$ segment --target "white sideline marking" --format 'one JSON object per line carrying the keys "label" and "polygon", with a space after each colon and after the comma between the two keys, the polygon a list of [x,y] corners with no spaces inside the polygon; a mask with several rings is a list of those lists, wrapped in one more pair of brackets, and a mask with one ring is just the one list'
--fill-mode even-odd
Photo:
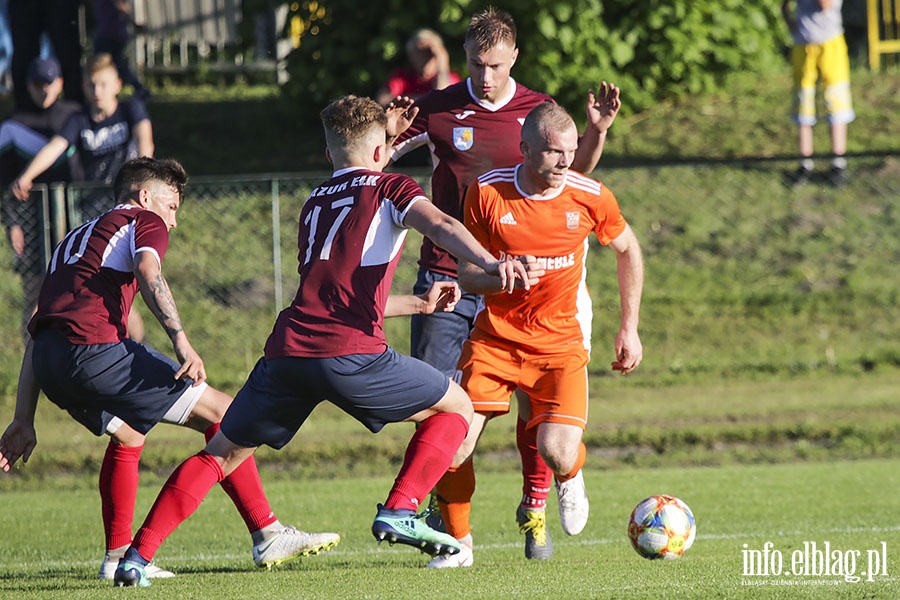
{"label": "white sideline marking", "polygon": [[[162,557],[161,567],[170,562],[214,562],[247,558],[248,568],[253,563],[249,552],[216,554],[169,555]],[[784,536],[809,535],[809,531],[791,531],[720,534],[698,534],[697,539],[717,540],[780,537]],[[4,566],[9,569],[22,569],[38,565],[44,568],[69,567],[98,567],[103,557],[98,553],[97,559],[89,561],[44,561],[11,563]],[[900,524],[886,527],[850,527],[823,529],[818,534],[845,533],[882,533],[900,531]],[[567,545],[591,546],[623,543],[627,539],[623,533],[622,537],[589,539],[559,538]],[[371,555],[384,551],[377,546],[368,546],[348,549],[341,547],[329,551],[321,555],[350,556]],[[521,540],[513,543],[475,545],[477,551],[485,551],[515,548],[521,547]]]}

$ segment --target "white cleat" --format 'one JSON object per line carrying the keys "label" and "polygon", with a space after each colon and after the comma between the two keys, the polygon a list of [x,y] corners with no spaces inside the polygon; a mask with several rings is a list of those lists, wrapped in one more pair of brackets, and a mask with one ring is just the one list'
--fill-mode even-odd
{"label": "white cleat", "polygon": [[561,524],[564,531],[569,535],[577,535],[583,530],[587,523],[589,515],[589,505],[582,470],[579,470],[576,476],[563,483],[556,482],[558,498],[558,506]]}
{"label": "white cleat", "polygon": [[297,529],[292,526],[285,526],[280,532],[253,546],[253,558],[256,565],[261,568],[270,568],[288,560],[302,556],[306,556],[329,550],[339,543],[341,537],[335,533],[310,533]]}
{"label": "white cleat", "polygon": [[[98,577],[99,580],[113,580],[119,561],[123,556],[118,556],[112,557],[107,553],[101,565]],[[173,572],[157,567],[152,562],[144,568],[147,577],[153,579],[162,579],[176,577]]]}
{"label": "white cleat", "polygon": [[473,548],[465,544],[461,544],[459,553],[452,555],[442,555],[435,558],[429,563],[426,568],[451,568],[472,567],[474,560]]}

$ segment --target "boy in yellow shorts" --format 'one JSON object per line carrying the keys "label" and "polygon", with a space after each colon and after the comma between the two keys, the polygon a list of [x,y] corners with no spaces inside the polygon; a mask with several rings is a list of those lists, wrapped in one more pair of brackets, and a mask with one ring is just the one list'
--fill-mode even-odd
{"label": "boy in yellow shorts", "polygon": [[783,0],[782,13],[791,33],[794,44],[791,56],[795,93],[793,117],[799,128],[799,146],[802,159],[800,166],[793,176],[793,185],[799,185],[808,182],[813,170],[813,126],[816,122],[816,84],[821,81],[828,121],[831,127],[832,165],[827,177],[834,186],[842,186],[846,180],[846,167],[847,124],[855,118],[851,100],[849,76],[849,57],[843,29],[841,10],[842,0],[794,0],[795,10],[791,10],[792,0]]}

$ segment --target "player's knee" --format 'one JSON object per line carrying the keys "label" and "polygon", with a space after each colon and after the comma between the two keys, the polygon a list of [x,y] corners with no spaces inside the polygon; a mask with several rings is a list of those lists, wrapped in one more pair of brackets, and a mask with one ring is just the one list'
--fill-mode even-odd
{"label": "player's knee", "polygon": [[456,383],[451,380],[449,387],[443,398],[436,406],[442,412],[453,412],[459,414],[471,425],[474,415],[474,411],[471,400],[464,390]]}
{"label": "player's knee", "polygon": [[207,387],[194,407],[190,416],[193,420],[201,420],[207,422],[207,426],[221,421],[228,409],[232,401],[232,397],[222,392],[211,387]]}

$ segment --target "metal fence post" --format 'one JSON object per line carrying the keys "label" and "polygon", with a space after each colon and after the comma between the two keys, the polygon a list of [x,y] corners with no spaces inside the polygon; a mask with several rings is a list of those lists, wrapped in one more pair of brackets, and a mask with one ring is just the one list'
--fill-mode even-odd
{"label": "metal fence post", "polygon": [[277,315],[283,308],[283,292],[281,250],[280,217],[280,205],[279,182],[278,178],[273,178],[271,182],[272,229],[273,241],[273,253],[275,314]]}
{"label": "metal fence post", "polygon": [[49,188],[49,211],[44,214],[49,214],[49,223],[46,224],[47,228],[44,232],[51,235],[45,235],[44,242],[48,258],[53,247],[62,240],[68,230],[67,223],[66,194],[66,187],[64,183],[52,183]]}

